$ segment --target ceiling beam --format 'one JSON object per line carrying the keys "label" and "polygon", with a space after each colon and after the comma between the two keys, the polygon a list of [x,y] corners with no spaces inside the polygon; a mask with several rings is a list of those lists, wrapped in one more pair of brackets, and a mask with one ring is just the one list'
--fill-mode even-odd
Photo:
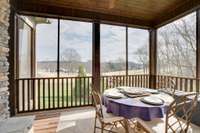
{"label": "ceiling beam", "polygon": [[90,21],[98,21],[102,23],[109,24],[119,25],[124,26],[128,26],[138,28],[146,29],[150,29],[152,26],[151,22],[132,18],[114,15],[107,14],[82,10],[65,7],[61,7],[44,4],[38,3],[32,3],[28,2],[20,1],[17,7],[18,13],[26,15],[34,15],[48,17],[63,18],[75,20]]}
{"label": "ceiling beam", "polygon": [[165,25],[178,19],[185,16],[186,15],[198,9],[199,7],[200,9],[200,0],[183,0],[183,3],[178,6],[175,8],[173,9],[172,7],[172,10],[168,10],[168,11],[164,13],[153,22],[154,27],[157,28],[158,28]]}

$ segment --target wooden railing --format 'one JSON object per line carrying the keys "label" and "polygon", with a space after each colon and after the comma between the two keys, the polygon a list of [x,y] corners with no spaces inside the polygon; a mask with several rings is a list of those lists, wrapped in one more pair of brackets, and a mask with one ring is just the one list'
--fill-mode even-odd
{"label": "wooden railing", "polygon": [[[199,82],[200,84],[200,79],[185,77],[169,76],[158,75],[156,81],[157,79],[157,88],[164,88],[162,87],[166,88],[170,87],[170,79],[174,81],[175,83],[176,89],[179,90],[189,92],[199,92],[200,85]],[[164,85],[163,87],[163,82],[160,81],[163,81],[164,79]]]}
{"label": "wooden railing", "polygon": [[20,112],[26,112],[42,110],[56,109],[63,108],[74,107],[91,105],[93,103],[92,102],[90,94],[91,87],[90,86],[92,77],[62,77],[60,78],[24,78],[18,79],[16,80],[17,86],[17,111]]}
{"label": "wooden railing", "polygon": [[[17,89],[16,93],[17,95],[17,111],[18,113],[22,112],[26,112],[44,110],[56,109],[74,107],[85,106],[92,105],[92,99],[90,94],[91,90],[92,76],[86,77],[66,77],[54,78],[50,77],[44,78],[26,78],[16,79]],[[104,90],[115,87],[120,86],[144,87],[149,88],[149,75],[127,75],[129,76],[121,75],[116,76],[101,76],[101,92],[104,92]],[[160,81],[163,80],[165,81],[165,87],[169,87],[170,85],[169,79],[173,79],[175,81],[178,90],[189,91],[199,91],[199,80],[192,78],[179,77],[167,76],[162,76],[158,75],[157,78],[157,88],[161,87]]]}
{"label": "wooden railing", "polygon": [[101,91],[102,93],[105,89],[112,88],[120,86],[124,86],[139,87],[144,87],[148,88],[149,86],[149,75],[129,75],[127,76],[123,75],[119,75],[117,76],[102,76],[101,79]]}

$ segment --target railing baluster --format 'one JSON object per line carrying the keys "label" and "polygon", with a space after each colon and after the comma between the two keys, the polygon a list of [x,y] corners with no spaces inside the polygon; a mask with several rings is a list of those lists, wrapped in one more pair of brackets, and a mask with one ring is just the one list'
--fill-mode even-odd
{"label": "railing baluster", "polygon": [[50,81],[52,80],[48,79],[48,109],[50,109],[50,94],[51,96],[50,90],[50,86],[51,88],[50,84],[51,86]]}
{"label": "railing baluster", "polygon": [[140,87],[139,76],[138,74],[136,77],[137,87]]}
{"label": "railing baluster", "polygon": [[20,85],[19,87],[20,83],[21,80],[17,79],[16,82],[16,88],[17,86],[16,90],[17,88],[16,93],[17,97],[16,95],[17,101],[16,100],[17,104],[16,106],[17,108],[17,113],[21,112],[20,111],[19,106],[20,105],[19,100],[19,91]]}
{"label": "railing baluster", "polygon": [[64,79],[62,78],[61,82],[62,80],[62,109],[64,106]]}
{"label": "railing baluster", "polygon": [[135,76],[137,75],[133,76],[134,83],[134,87],[137,87],[137,76]]}
{"label": "railing baluster", "polygon": [[194,91],[193,90],[193,84],[194,82],[193,81],[195,80],[191,79],[190,80],[190,92]]}
{"label": "railing baluster", "polygon": [[57,92],[57,106],[59,109],[60,105],[60,80],[61,79],[57,78],[57,88],[56,86]]}
{"label": "railing baluster", "polygon": [[104,77],[106,78],[106,89],[108,89],[108,77]]}
{"label": "railing baluster", "polygon": [[188,88],[188,80],[186,79],[184,79],[185,82],[184,83],[185,88],[184,86],[185,89],[185,92],[187,92]]}
{"label": "railing baluster", "polygon": [[45,109],[46,105],[45,98],[46,100],[45,93],[45,79],[43,79],[43,109]]}
{"label": "railing baluster", "polygon": [[53,89],[52,87],[53,91],[52,89],[53,97],[53,108],[55,108],[55,79],[53,79],[53,84],[52,82]]}
{"label": "railing baluster", "polygon": [[88,106],[90,103],[90,81],[88,77],[87,80],[87,85],[88,97]]}
{"label": "railing baluster", "polygon": [[69,99],[68,86],[68,82],[69,78],[66,78],[66,102],[67,100],[66,104],[67,108],[69,105]]}
{"label": "railing baluster", "polygon": [[71,106],[73,106],[73,94],[74,96],[73,91],[73,81],[74,83],[73,78],[71,78],[71,83],[70,87],[71,91]]}
{"label": "railing baluster", "polygon": [[84,106],[86,104],[85,101],[85,94],[86,96],[85,89],[86,86],[85,85],[86,80],[85,82],[85,78],[84,76],[83,81],[84,85],[83,83],[84,88],[84,92],[83,90],[84,94],[83,93],[84,97],[83,101],[84,103],[83,102]]}
{"label": "railing baluster", "polygon": [[102,77],[102,81],[103,79],[102,84],[103,82],[102,87],[102,94],[104,91],[104,86],[105,82],[104,81],[104,77]]}
{"label": "railing baluster", "polygon": [[30,101],[31,103],[30,94],[30,79],[28,79],[27,82],[28,82],[27,85],[27,93],[28,99],[27,97],[28,101],[27,100],[28,103],[28,111],[30,111]]}
{"label": "railing baluster", "polygon": [[80,76],[79,81],[79,87],[81,87],[77,89],[79,89],[79,106],[83,105],[82,104],[82,83],[81,85],[82,81],[82,78]]}
{"label": "railing baluster", "polygon": [[25,94],[24,90],[25,84],[24,80],[22,80],[22,111],[24,111],[25,106],[24,108],[25,104],[25,102],[24,104],[25,100]]}
{"label": "railing baluster", "polygon": [[75,78],[75,106],[77,106],[77,78]]}
{"label": "railing baluster", "polygon": [[38,108],[40,111],[40,79],[38,79]]}
{"label": "railing baluster", "polygon": [[36,104],[35,97],[35,79],[33,79],[32,87],[33,97],[33,110],[35,110],[35,102]]}
{"label": "railing baluster", "polygon": [[180,90],[183,90],[182,85],[182,78],[180,78]]}
{"label": "railing baluster", "polygon": [[113,76],[113,87],[116,87],[116,76]]}

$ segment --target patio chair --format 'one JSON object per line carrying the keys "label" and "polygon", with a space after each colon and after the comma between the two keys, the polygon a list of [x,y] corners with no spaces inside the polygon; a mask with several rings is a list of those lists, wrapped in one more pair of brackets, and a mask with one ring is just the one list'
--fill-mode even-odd
{"label": "patio chair", "polygon": [[160,90],[173,96],[174,98],[175,92],[177,88],[176,81],[175,83],[174,79],[170,78],[168,78],[168,80],[167,84],[165,78],[161,78],[159,81]]}
{"label": "patio chair", "polygon": [[[192,117],[192,113],[193,113],[197,105],[197,97],[198,97],[197,93],[193,94],[188,94],[179,98],[179,99],[174,100],[170,105],[166,113],[166,114],[165,118],[161,119],[156,119],[152,121],[144,121],[138,118],[136,118],[137,124],[135,129],[135,132],[144,133],[162,133],[162,131],[165,133],[183,133],[192,132],[191,130],[191,126],[190,122]],[[181,116],[180,114],[181,112]]]}
{"label": "patio chair", "polygon": [[[117,133],[112,129],[115,127],[117,128],[118,123],[119,124],[124,128],[125,128],[124,121],[125,123],[125,119],[123,117],[113,116],[112,114],[106,113],[104,106],[102,104],[101,98],[98,92],[97,92],[93,90],[92,92],[93,102],[95,109],[96,113],[95,115],[94,132],[95,133],[97,128],[100,129],[101,129],[101,133],[103,133],[104,130],[110,132]],[[97,124],[97,119],[99,120],[101,127],[98,127]],[[110,129],[106,129],[106,127],[110,127]]]}

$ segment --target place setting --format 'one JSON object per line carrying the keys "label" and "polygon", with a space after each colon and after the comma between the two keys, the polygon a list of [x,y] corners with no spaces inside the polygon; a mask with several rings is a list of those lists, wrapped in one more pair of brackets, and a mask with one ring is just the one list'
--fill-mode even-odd
{"label": "place setting", "polygon": [[164,104],[164,100],[163,100],[160,98],[153,96],[146,96],[148,97],[144,97],[140,99],[140,101],[146,104],[154,105],[155,106],[159,106]]}
{"label": "place setting", "polygon": [[116,99],[124,98],[125,97],[124,94],[122,94],[119,90],[115,89],[108,89],[110,90],[106,90],[104,93],[105,96],[109,98]]}
{"label": "place setting", "polygon": [[[136,102],[145,104],[155,106],[160,106],[164,104],[165,104],[165,98],[158,90],[146,88],[129,87],[125,86],[126,87],[121,86],[119,87],[110,89],[105,91],[104,94],[105,97],[113,99],[129,99],[129,104],[131,101],[130,102],[131,98],[133,101],[131,102]],[[121,100],[120,101],[121,103]],[[127,100],[126,101],[127,103]]]}
{"label": "place setting", "polygon": [[158,94],[160,93],[156,90],[146,88],[142,88],[130,87],[120,87],[116,89],[119,89],[121,93],[122,93],[126,96],[132,98],[142,97],[146,96],[150,96],[152,94]]}

